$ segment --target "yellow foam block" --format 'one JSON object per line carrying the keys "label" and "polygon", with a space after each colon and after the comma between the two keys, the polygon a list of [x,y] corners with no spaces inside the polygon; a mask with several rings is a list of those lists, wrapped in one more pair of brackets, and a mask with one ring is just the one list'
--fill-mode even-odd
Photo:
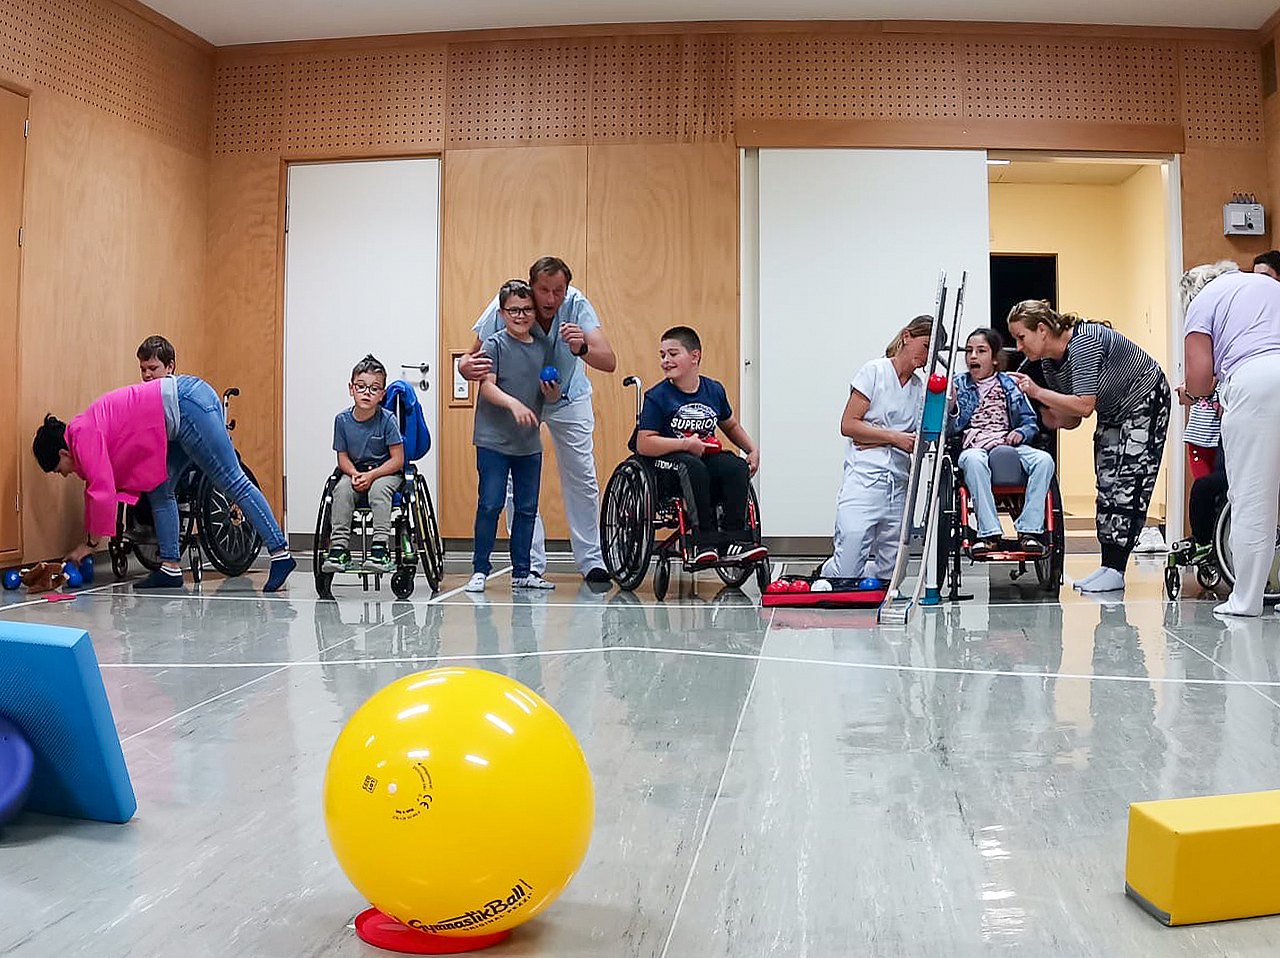
{"label": "yellow foam block", "polygon": [[1130,807],[1126,865],[1126,893],[1164,924],[1177,925],[1260,916],[1280,913],[1280,790],[1134,803]]}

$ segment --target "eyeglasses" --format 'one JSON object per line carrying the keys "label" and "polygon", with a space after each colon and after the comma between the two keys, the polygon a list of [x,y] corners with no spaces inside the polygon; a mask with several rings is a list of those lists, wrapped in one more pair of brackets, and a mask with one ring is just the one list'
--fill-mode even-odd
{"label": "eyeglasses", "polygon": [[351,383],[351,388],[356,392],[368,395],[373,395],[384,391],[384,386],[376,384],[371,384],[359,382]]}
{"label": "eyeglasses", "polygon": [[513,317],[520,317],[531,316],[535,311],[534,307],[503,307],[503,311]]}

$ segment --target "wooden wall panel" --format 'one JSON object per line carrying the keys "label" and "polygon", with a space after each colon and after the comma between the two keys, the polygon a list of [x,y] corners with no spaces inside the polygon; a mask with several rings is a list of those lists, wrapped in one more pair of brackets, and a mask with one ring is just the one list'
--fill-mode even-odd
{"label": "wooden wall panel", "polygon": [[22,222],[23,192],[26,145],[23,129],[28,113],[28,97],[0,88],[0,239],[0,328],[0,410],[9,414],[0,413],[0,557],[21,555],[21,518],[18,504],[20,463],[25,451],[19,438],[25,431],[12,413],[19,405],[21,370],[18,359],[21,252],[16,239]]}
{"label": "wooden wall panel", "polygon": [[620,364],[615,375],[592,374],[596,415],[596,456],[602,487],[613,467],[627,455],[626,443],[634,425],[634,394],[620,383],[625,374],[636,374],[649,386],[662,378],[656,355],[661,331],[677,323],[695,327],[703,340],[705,374],[722,381],[736,408],[739,380],[738,233],[738,172],[736,148],[720,144],[591,146],[588,168],[588,292],[601,317]]}
{"label": "wooden wall panel", "polygon": [[[587,257],[587,149],[585,145],[449,151],[444,160],[442,228],[441,356],[440,434],[436,448],[440,472],[439,517],[444,537],[471,538],[476,500],[475,457],[471,441],[474,409],[449,407],[447,390],[451,379],[450,350],[469,348],[476,337],[470,328],[505,280],[526,276],[529,265],[541,255],[555,255],[565,260],[574,272],[574,285],[586,289],[590,279]],[[553,452],[547,442],[541,506],[550,537],[565,538],[566,534]]]}
{"label": "wooden wall panel", "polygon": [[584,143],[588,138],[590,91],[590,41],[549,39],[533,43],[519,42],[456,44],[449,48],[446,142],[449,149],[481,147]]}
{"label": "wooden wall panel", "polygon": [[0,73],[21,84],[56,91],[89,106],[142,127],[166,143],[203,157],[208,152],[209,114],[213,88],[212,47],[191,42],[108,0],[0,0]]}
{"label": "wooden wall panel", "polygon": [[199,351],[204,359],[202,372],[219,391],[234,386],[242,390],[232,410],[238,422],[233,441],[255,474],[278,517],[282,512],[283,467],[282,392],[283,329],[280,310],[282,277],[278,268],[282,238],[280,215],[284,166],[276,155],[235,155],[215,158],[209,174],[210,212],[205,240],[209,290],[204,306],[205,322]]}
{"label": "wooden wall panel", "polygon": [[[37,90],[31,98],[32,133],[28,144],[21,316],[22,395],[17,418],[21,435],[28,441],[46,411],[68,419],[104,391],[138,380],[135,346],[148,334],[160,332],[176,342],[184,367],[199,363],[184,344],[198,341],[204,302],[208,162],[181,149],[156,143],[149,131],[59,94]],[[22,464],[24,553],[32,559],[60,554],[82,535],[82,483],[41,474],[28,448]]]}
{"label": "wooden wall panel", "polygon": [[[1063,149],[1062,130],[1089,149],[1125,151],[1138,141],[1186,146],[1183,168],[1184,241],[1188,263],[1225,255],[1248,256],[1268,243],[1221,237],[1221,204],[1237,189],[1271,198],[1255,44],[1247,34],[1023,25],[850,23],[846,24],[646,25],[633,29],[589,28],[307,43],[218,52],[212,139],[214,162],[210,256],[211,310],[231,323],[228,339],[267,343],[263,329],[279,332],[279,245],[267,233],[279,227],[279,160],[444,152],[441,370],[447,374],[447,349],[470,343],[469,324],[501,280],[520,273],[534,256],[551,251],[569,259],[628,363],[654,374],[652,338],[667,319],[691,319],[707,332],[713,366],[737,344],[736,206],[720,208],[736,191],[737,171],[725,139],[763,121],[958,123],[1030,149]],[[474,500],[470,413],[450,409],[441,407],[442,514],[447,536],[467,536]],[[680,315],[633,328],[635,295],[648,282],[635,265],[645,255],[669,261],[662,244],[641,250],[636,243],[659,228],[678,238],[669,247],[683,255],[695,234],[694,258],[677,271]],[[629,426],[629,405],[600,409],[601,473],[612,467]],[[268,439],[282,410],[253,407],[252,456],[279,459]],[[279,358],[242,350],[232,365],[245,380],[278,375]],[[529,203],[547,197],[565,205],[559,217],[528,216]],[[545,496],[552,536],[559,536],[558,495],[550,481]],[[709,311],[690,312],[684,275],[698,275],[696,295]],[[484,232],[494,215],[525,226]],[[657,148],[672,143],[712,144],[699,161],[699,150]],[[597,395],[620,393],[619,379],[605,378]],[[671,215],[675,194],[696,216]],[[224,166],[227,158],[251,156],[264,162]],[[619,228],[617,216],[632,217],[632,229]],[[655,279],[657,302],[670,301]]]}

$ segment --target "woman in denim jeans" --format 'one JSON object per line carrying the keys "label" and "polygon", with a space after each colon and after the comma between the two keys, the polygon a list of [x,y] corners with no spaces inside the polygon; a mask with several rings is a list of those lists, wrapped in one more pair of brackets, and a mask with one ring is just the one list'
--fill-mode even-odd
{"label": "woman in denim jeans", "polygon": [[179,544],[179,516],[173,488],[190,463],[194,463],[220,491],[237,504],[265,542],[272,558],[265,592],[279,591],[296,565],[287,548],[286,539],[261,492],[249,481],[238,461],[224,424],[222,407],[213,388],[195,376],[166,377],[114,390],[101,396],[68,424],[48,414],[33,440],[33,452],[42,470],[68,476],[74,474],[85,480],[85,526],[88,540],[68,553],[67,560],[78,562],[97,548],[97,540],[114,535],[118,502],[134,503],[143,493],[148,495],[153,511],[162,567],[134,586],[139,589],[182,588]]}

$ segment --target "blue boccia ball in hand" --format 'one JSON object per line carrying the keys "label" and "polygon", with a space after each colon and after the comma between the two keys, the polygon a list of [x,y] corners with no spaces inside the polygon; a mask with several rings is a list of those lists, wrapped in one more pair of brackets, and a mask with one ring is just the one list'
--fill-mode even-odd
{"label": "blue boccia ball in hand", "polygon": [[94,559],[91,554],[82,559],[79,565],[79,571],[83,584],[87,585],[92,583],[94,579]]}
{"label": "blue boccia ball in hand", "polygon": [[3,586],[5,590],[16,590],[21,585],[21,580],[19,572],[11,569],[6,571],[3,576]]}
{"label": "blue boccia ball in hand", "polygon": [[554,383],[559,381],[559,373],[557,368],[553,366],[546,366],[541,370],[540,377],[543,382],[550,383]]}

